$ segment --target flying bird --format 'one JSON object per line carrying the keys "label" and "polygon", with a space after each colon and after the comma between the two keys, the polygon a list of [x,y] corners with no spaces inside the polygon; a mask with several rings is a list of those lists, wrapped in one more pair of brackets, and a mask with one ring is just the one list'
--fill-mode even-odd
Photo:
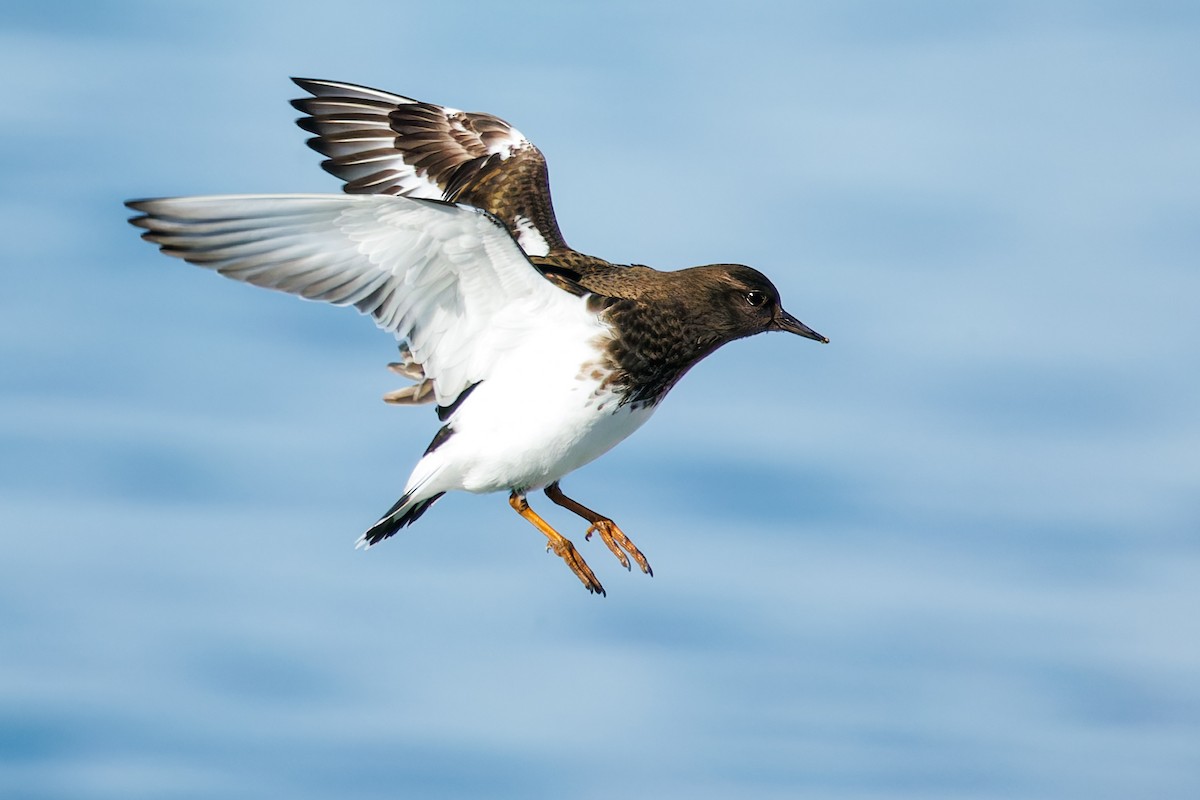
{"label": "flying bird", "polygon": [[498,117],[440,106],[357,85],[324,80],[293,79],[309,96],[293,101],[312,148],[327,157],[321,166],[344,182],[344,194],[278,194],[181,197],[129,201],[139,215],[131,219],[162,252],[233,279],[336,305],[352,305],[398,339],[401,358],[390,367],[413,383],[383,398],[401,406],[434,403],[441,426],[417,463],[398,500],[358,541],[369,548],[415,522],[447,491],[507,492],[510,506],[536,528],[591,593],[606,592],[575,546],[530,507],[526,494],[540,488],[551,501],[583,518],[627,570],[632,559],[645,574],[653,574],[646,557],[611,519],[564,494],[562,477],[599,457],[643,425],[673,386],[695,364],[727,342],[767,331],[784,331],[822,342],[829,341],[783,309],[777,289],[761,272],[741,264],[716,264],[673,271],[614,264],[569,248],[555,220],[544,156],[522,133]]}

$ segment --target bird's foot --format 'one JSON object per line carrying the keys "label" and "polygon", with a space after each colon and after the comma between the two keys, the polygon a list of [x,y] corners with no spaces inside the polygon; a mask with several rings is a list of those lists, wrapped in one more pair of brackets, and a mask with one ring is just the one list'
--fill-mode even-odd
{"label": "bird's foot", "polygon": [[562,558],[567,565],[582,582],[589,592],[596,593],[606,596],[606,592],[590,568],[574,546],[571,541],[560,535],[556,538],[550,537],[547,544],[547,551],[552,551]]}
{"label": "bird's foot", "polygon": [[653,576],[653,572],[646,558],[637,547],[611,519],[603,518],[594,522],[587,531],[585,538],[589,540],[593,533],[598,533],[605,544],[627,570],[632,569],[626,553],[634,559],[644,573]]}

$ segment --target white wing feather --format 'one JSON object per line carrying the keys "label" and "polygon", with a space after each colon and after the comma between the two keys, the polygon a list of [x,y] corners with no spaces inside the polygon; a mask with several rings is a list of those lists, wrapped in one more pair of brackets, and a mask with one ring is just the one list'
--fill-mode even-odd
{"label": "white wing feather", "polygon": [[415,361],[433,381],[437,403],[448,406],[470,385],[485,379],[495,362],[529,336],[552,336],[563,320],[578,319],[581,300],[543,279],[499,221],[479,209],[426,200],[380,195],[233,195],[140,200],[127,204],[145,215],[130,221],[148,231],[144,237],[160,245],[163,252],[237,280],[337,305],[353,305],[401,340],[407,340]]}

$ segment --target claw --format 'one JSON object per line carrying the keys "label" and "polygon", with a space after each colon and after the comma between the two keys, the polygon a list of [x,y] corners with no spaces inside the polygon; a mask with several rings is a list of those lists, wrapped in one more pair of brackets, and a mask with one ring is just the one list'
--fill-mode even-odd
{"label": "claw", "polygon": [[590,541],[591,537],[594,532],[599,532],[602,540],[608,548],[618,560],[627,570],[631,571],[631,565],[625,553],[616,543],[611,535],[600,530],[601,523],[597,522],[590,527],[585,535],[585,539]]}
{"label": "claw", "polygon": [[606,596],[606,592],[588,565],[578,553],[573,544],[559,533],[529,507],[524,495],[514,490],[510,495],[509,501],[514,510],[534,526],[547,537],[547,549],[555,552],[581,581],[589,592]]}
{"label": "claw", "polygon": [[631,566],[625,554],[626,552],[637,562],[643,573],[653,576],[653,572],[646,558],[639,549],[621,530],[615,523],[607,519],[601,519],[592,524],[586,536],[590,541],[590,537],[593,532],[598,533],[610,551],[616,556],[618,560],[627,570],[631,570]]}
{"label": "claw", "polygon": [[589,541],[593,533],[598,533],[608,548],[627,570],[632,569],[626,553],[634,559],[644,573],[653,576],[653,572],[643,554],[611,519],[603,516],[565,495],[556,481],[545,488],[545,494],[556,504],[569,510],[592,523],[584,537]]}
{"label": "claw", "polygon": [[606,596],[605,590],[592,571],[569,540],[563,538],[559,540],[551,540],[548,544],[547,550],[552,550],[560,557],[582,582],[589,592]]}

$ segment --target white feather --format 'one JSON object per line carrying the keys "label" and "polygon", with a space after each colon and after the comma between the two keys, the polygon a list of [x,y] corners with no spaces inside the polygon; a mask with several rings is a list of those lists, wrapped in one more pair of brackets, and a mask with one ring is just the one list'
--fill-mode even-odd
{"label": "white feather", "polygon": [[409,343],[413,358],[434,382],[437,403],[448,406],[468,387],[489,377],[501,357],[528,342],[563,336],[564,320],[588,316],[581,301],[542,278],[500,222],[478,209],[410,198],[376,195],[248,195],[171,198],[130,203],[147,215],[136,220],[167,253],[241,281],[339,305],[354,305],[373,316],[379,325]]}
{"label": "white feather", "polygon": [[138,201],[129,204],[147,215],[133,220],[167,253],[242,281],[340,305],[354,305],[408,344],[412,360],[432,382],[438,404],[449,407],[468,387],[477,386],[448,419],[452,434],[420,460],[405,486],[410,505],[452,489],[479,492],[541,488],[602,455],[646,422],[655,406],[626,406],[595,370],[605,370],[598,351],[614,334],[606,321],[588,307],[587,297],[572,295],[544,279],[496,218],[473,208],[411,198],[380,195],[258,195],[193,197]]}

